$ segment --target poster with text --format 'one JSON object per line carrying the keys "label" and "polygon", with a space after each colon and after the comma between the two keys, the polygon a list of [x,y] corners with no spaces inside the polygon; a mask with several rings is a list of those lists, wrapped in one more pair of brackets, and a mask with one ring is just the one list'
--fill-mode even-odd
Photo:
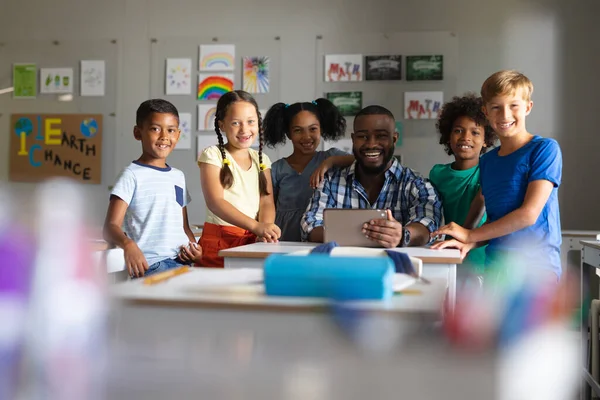
{"label": "poster with text", "polygon": [[404,92],[404,119],[438,119],[443,101],[443,92],[431,92],[420,91],[416,92]]}
{"label": "poster with text", "polygon": [[325,55],[324,82],[353,81],[363,81],[363,58],[361,54],[354,54],[338,55],[331,54]]}
{"label": "poster with text", "polygon": [[326,98],[334,104],[338,109],[343,116],[353,116],[357,114],[362,108],[362,92],[355,91],[353,92],[332,92],[326,93]]}
{"label": "poster with text", "polygon": [[31,99],[36,98],[37,92],[37,69],[36,64],[23,63],[13,64],[13,85],[14,89],[13,94],[13,98],[18,99]]}
{"label": "poster with text", "polygon": [[428,56],[406,56],[406,80],[409,81],[438,80],[443,80],[443,55],[430,55]]}
{"label": "poster with text", "polygon": [[366,80],[401,80],[401,55],[385,55],[383,56],[366,56],[365,70],[366,72]]}
{"label": "poster with text", "polygon": [[10,181],[27,182],[38,182],[51,177],[69,177],[82,183],[101,184],[102,136],[102,128],[103,116],[99,114],[12,114],[10,121],[9,176]]}

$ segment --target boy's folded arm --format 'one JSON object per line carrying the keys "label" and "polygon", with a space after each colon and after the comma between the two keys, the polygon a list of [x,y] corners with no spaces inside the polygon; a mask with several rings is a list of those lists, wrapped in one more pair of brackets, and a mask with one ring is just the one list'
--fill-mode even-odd
{"label": "boy's folded arm", "polygon": [[259,222],[251,218],[242,213],[233,205],[224,199],[224,189],[220,181],[219,176],[221,168],[214,165],[200,162],[201,181],[201,185],[207,207],[218,217],[235,226],[251,231],[255,231]]}
{"label": "boy's folded arm", "polygon": [[486,210],[485,207],[485,202],[482,193],[481,189],[479,189],[478,193],[473,199],[471,203],[469,211],[465,220],[462,226],[467,229],[473,229],[477,227],[484,215]]}
{"label": "boy's folded arm", "polygon": [[537,180],[529,183],[523,203],[519,208],[509,213],[496,221],[486,224],[479,228],[474,229],[470,233],[470,242],[482,242],[504,236],[533,225],[537,220],[552,192],[554,185],[552,182],[545,180]]}

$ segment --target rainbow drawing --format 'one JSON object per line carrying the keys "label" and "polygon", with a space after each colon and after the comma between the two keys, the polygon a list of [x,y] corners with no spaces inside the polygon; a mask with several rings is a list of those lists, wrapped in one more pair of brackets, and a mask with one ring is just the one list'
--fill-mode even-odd
{"label": "rainbow drawing", "polygon": [[215,127],[214,123],[214,119],[216,114],[216,106],[213,104],[199,104],[198,107],[198,131],[214,131]]}
{"label": "rainbow drawing", "polygon": [[235,45],[200,45],[199,70],[202,71],[234,71],[235,49]]}
{"label": "rainbow drawing", "polygon": [[269,57],[243,57],[243,90],[244,90],[250,93],[269,93]]}
{"label": "rainbow drawing", "polygon": [[200,73],[198,86],[197,97],[198,100],[217,100],[224,94],[234,89],[234,74],[206,74]]}

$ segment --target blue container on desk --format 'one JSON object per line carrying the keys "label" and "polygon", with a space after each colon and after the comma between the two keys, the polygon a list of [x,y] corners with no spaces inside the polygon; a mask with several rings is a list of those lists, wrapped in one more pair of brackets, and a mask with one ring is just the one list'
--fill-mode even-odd
{"label": "blue container on desk", "polygon": [[393,294],[394,265],[388,257],[334,257],[324,254],[312,254],[304,256],[284,255],[275,254],[266,258],[264,266],[264,281],[266,294],[272,296],[284,296],[332,298],[338,300],[381,300],[390,298]]}

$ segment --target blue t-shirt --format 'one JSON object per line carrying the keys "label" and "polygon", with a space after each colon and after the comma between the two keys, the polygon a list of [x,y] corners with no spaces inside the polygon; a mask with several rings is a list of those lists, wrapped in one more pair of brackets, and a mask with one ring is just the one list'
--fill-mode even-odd
{"label": "blue t-shirt", "polygon": [[504,261],[517,264],[531,271],[536,268],[550,269],[560,277],[561,273],[560,248],[561,240],[561,232],[559,208],[557,192],[562,178],[562,153],[556,140],[534,136],[529,143],[512,153],[505,156],[498,156],[499,147],[482,156],[480,163],[482,193],[485,199],[486,210],[489,222],[494,222],[520,207],[523,203],[529,183],[538,180],[548,180],[555,186],[536,222],[531,226],[490,241],[486,251],[486,264],[493,268],[494,264]]}

